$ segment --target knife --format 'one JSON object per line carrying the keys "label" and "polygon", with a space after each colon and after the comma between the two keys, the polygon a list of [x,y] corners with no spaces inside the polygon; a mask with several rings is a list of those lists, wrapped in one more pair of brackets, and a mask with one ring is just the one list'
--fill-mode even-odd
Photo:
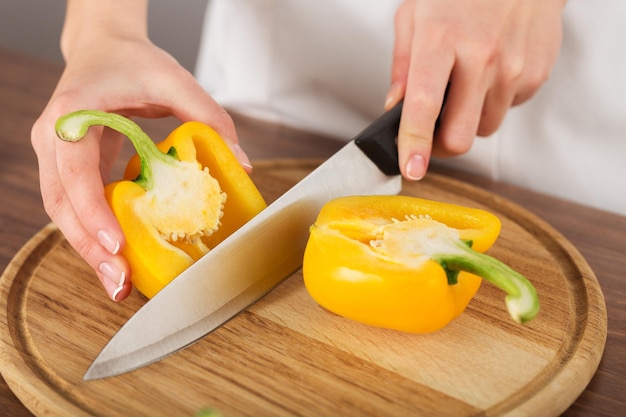
{"label": "knife", "polygon": [[105,346],[85,373],[84,380],[93,380],[117,375],[134,370],[155,362],[196,342],[259,300],[285,279],[300,269],[310,228],[323,204],[334,198],[347,195],[397,194],[401,188],[396,140],[402,108],[401,102],[379,118],[301,181],[177,277],[134,314]]}

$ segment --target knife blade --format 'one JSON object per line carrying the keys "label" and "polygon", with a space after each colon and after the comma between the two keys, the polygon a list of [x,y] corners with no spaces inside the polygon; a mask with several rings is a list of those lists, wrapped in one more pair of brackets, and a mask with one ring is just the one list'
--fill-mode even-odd
{"label": "knife blade", "polygon": [[98,379],[117,375],[149,365],[194,343],[222,325],[260,299],[285,279],[300,269],[310,227],[314,222],[322,205],[331,199],[345,195],[396,194],[401,190],[396,140],[402,107],[402,101],[380,117],[331,157],[265,209],[186,270],[152,298],[130,318],[101,351],[85,373],[84,380]]}

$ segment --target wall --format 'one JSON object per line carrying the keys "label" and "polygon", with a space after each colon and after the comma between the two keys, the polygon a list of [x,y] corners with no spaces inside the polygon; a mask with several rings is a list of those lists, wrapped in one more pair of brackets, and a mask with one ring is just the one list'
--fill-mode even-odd
{"label": "wall", "polygon": [[[65,11],[65,1],[59,0],[0,0],[0,46],[17,50],[58,62],[62,62],[59,46],[59,39]],[[194,69],[205,8],[208,0],[149,0],[149,31],[151,39],[158,45],[169,52],[184,66],[191,71]]]}

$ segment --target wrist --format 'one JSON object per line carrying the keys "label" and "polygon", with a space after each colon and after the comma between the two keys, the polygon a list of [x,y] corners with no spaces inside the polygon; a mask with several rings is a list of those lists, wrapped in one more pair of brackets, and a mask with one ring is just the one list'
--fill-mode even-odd
{"label": "wrist", "polygon": [[105,43],[107,39],[116,38],[130,40],[147,40],[147,16],[148,0],[110,0],[106,1],[96,0],[68,0],[64,25],[61,37],[61,51],[66,62],[75,51],[87,47],[91,47]]}

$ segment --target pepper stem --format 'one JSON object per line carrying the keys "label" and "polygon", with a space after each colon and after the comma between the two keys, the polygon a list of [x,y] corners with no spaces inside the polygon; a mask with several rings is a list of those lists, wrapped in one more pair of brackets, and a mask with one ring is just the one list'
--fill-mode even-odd
{"label": "pepper stem", "polygon": [[173,156],[162,152],[158,149],[152,140],[136,123],[129,119],[117,114],[94,110],[80,110],[64,115],[58,119],[55,126],[56,133],[59,138],[65,141],[72,142],[76,142],[83,138],[90,126],[99,125],[106,126],[123,134],[129,138],[138,154],[141,162],[141,172],[139,177],[135,181],[145,189],[151,189],[153,185],[152,182],[152,171],[151,162],[158,160],[167,163],[171,163],[176,160]]}
{"label": "pepper stem", "polygon": [[458,250],[453,253],[436,255],[432,259],[452,270],[465,271],[482,277],[507,293],[505,301],[508,310],[512,318],[519,323],[524,323],[534,318],[539,311],[540,305],[536,290],[532,284],[525,277],[502,262],[488,255],[473,250],[461,241],[455,246]]}

